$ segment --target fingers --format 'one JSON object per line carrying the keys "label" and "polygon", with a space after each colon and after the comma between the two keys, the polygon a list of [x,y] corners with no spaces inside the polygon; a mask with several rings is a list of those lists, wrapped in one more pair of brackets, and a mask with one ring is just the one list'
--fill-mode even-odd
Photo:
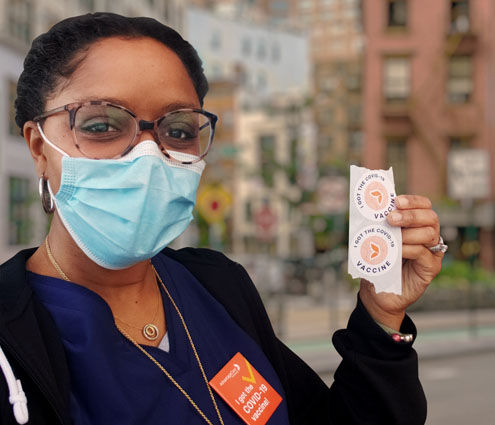
{"label": "fingers", "polygon": [[431,247],[437,245],[439,240],[439,234],[438,230],[431,226],[426,226],[419,228],[406,228],[402,229],[402,241],[404,245],[424,245],[427,247]]}
{"label": "fingers", "polygon": [[403,259],[416,260],[422,257],[423,256],[431,256],[433,253],[427,248],[423,245],[411,245],[403,244],[402,247],[402,255]]}
{"label": "fingers", "polygon": [[431,209],[432,207],[431,201],[427,198],[419,195],[401,195],[396,197],[395,202],[396,207],[401,210],[404,209]]}
{"label": "fingers", "polygon": [[422,260],[422,262],[426,264],[431,261],[436,257],[441,258],[445,255],[441,252],[433,252],[429,250],[426,246],[422,245],[412,245],[402,244],[402,258],[409,260]]}
{"label": "fingers", "polygon": [[399,226],[404,227],[415,228],[428,226],[433,227],[436,231],[439,227],[439,222],[437,214],[431,209],[409,209],[405,210],[398,210],[394,211],[387,217],[388,223],[394,226]]}
{"label": "fingers", "polygon": [[431,201],[425,197],[417,195],[400,195],[396,199],[397,210],[393,211],[387,218],[390,225],[402,227],[402,255],[404,259],[425,261],[427,262],[431,261],[436,257],[442,257],[443,253],[439,252],[435,253],[431,252],[428,248],[438,244],[440,237],[440,228],[438,216],[432,209]]}

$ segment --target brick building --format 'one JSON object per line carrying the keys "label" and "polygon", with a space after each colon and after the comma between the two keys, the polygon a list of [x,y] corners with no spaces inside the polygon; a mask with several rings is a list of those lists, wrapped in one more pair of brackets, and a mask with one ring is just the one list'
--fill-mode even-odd
{"label": "brick building", "polygon": [[[465,231],[474,225],[481,248],[479,252],[484,265],[493,269],[495,261],[494,205],[495,189],[495,108],[495,39],[493,35],[493,23],[495,16],[495,3],[491,0],[436,1],[424,0],[368,0],[363,2],[364,28],[366,40],[364,82],[364,132],[363,161],[365,166],[372,168],[383,168],[393,164],[398,191],[428,195],[434,201],[447,234],[451,239],[452,253],[460,259],[467,259],[462,245],[468,236]],[[472,212],[466,212],[458,202],[448,198],[447,160],[450,150],[482,148],[491,159],[491,194],[489,198],[476,201]]]}

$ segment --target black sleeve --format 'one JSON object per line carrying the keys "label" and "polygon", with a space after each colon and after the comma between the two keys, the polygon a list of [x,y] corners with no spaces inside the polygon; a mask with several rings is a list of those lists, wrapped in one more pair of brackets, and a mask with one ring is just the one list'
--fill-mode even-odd
{"label": "black sleeve", "polygon": [[[184,264],[225,308],[233,318],[260,346],[276,371],[285,391],[291,425],[423,425],[426,417],[426,401],[418,376],[418,360],[411,343],[397,343],[373,321],[358,297],[357,306],[351,315],[346,329],[337,331],[333,337],[334,346],[343,359],[334,375],[335,381],[329,389],[316,373],[302,360],[276,337],[257,290],[244,268],[218,253],[205,252],[198,261],[199,249],[186,260],[183,255],[175,258]],[[400,331],[416,335],[416,328],[407,315]]]}
{"label": "black sleeve", "polygon": [[[333,337],[333,344],[343,359],[334,376],[334,382],[329,389],[312,369],[283,343],[277,339],[278,353],[269,344],[262,340],[262,347],[267,355],[272,358],[285,389],[292,425],[300,424],[371,425],[417,425],[424,424],[426,417],[426,402],[423,390],[418,377],[418,361],[416,353],[412,348],[412,343],[397,343],[372,319],[358,297],[357,306],[351,315],[346,329],[337,331]],[[242,266],[238,265],[240,277],[249,288],[253,288],[243,298],[259,311],[255,322],[264,339],[271,336],[273,331],[261,300],[250,278]],[[416,335],[416,329],[410,318],[406,315],[401,328],[401,332]]]}
{"label": "black sleeve", "polygon": [[[336,423],[357,424],[380,424],[413,425],[425,424],[426,416],[426,400],[418,375],[418,361],[416,352],[412,348],[412,343],[396,342],[376,324],[358,298],[357,306],[351,315],[346,329],[337,331],[333,337],[333,344],[343,359],[335,373],[331,393],[340,406]],[[416,329],[410,318],[406,315],[401,328],[401,332],[416,335]],[[330,411],[330,417],[334,416]]]}

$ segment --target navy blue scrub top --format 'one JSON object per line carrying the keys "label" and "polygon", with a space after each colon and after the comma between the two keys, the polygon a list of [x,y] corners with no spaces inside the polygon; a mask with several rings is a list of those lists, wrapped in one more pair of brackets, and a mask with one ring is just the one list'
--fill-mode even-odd
{"label": "navy blue scrub top", "polygon": [[[28,276],[29,282],[44,305],[52,315],[58,328],[65,347],[71,376],[71,412],[75,425],[174,424],[204,425],[205,421],[156,365],[123,336],[116,328],[110,308],[100,296],[85,287],[59,279],[29,272]],[[203,365],[207,377],[210,381],[226,363],[239,351],[281,396],[283,400],[267,423],[271,425],[289,425],[284,392],[279,379],[265,355],[254,341],[233,321],[222,305],[218,303],[185,267],[160,253],[151,260],[157,271],[183,315]],[[167,295],[162,293],[171,351],[167,352],[155,347],[142,346],[161,363],[188,393],[213,424],[219,421],[204,381],[181,322]],[[219,396],[214,394],[225,425],[239,425],[244,423]]]}

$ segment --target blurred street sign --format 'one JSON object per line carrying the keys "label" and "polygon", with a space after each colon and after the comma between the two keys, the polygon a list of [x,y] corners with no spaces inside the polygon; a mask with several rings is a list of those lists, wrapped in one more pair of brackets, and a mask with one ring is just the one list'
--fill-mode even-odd
{"label": "blurred street sign", "polygon": [[488,198],[490,194],[491,187],[490,182],[490,161],[488,151],[481,149],[457,149],[449,151],[448,160],[448,189],[450,197],[461,200],[470,200]]}
{"label": "blurred street sign", "polygon": [[221,185],[208,185],[202,189],[198,195],[197,204],[198,211],[207,223],[212,224],[224,220],[226,215],[229,213],[232,202],[232,197],[230,191],[229,191]]}
{"label": "blurred street sign", "polygon": [[330,177],[324,177],[319,179],[317,186],[317,203],[319,212],[325,214],[336,214],[343,213],[347,210],[348,204],[348,187],[349,183],[346,177],[340,176],[332,176]]}

